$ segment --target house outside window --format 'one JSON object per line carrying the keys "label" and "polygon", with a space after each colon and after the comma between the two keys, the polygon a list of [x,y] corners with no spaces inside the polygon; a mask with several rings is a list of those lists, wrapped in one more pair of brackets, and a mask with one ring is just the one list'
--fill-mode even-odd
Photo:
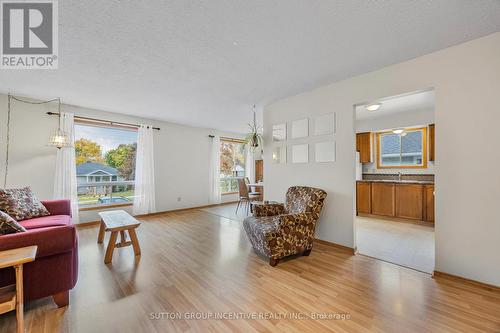
{"label": "house outside window", "polygon": [[220,186],[222,194],[225,194],[238,192],[238,187],[237,178],[245,177],[245,145],[242,140],[232,139],[221,139],[220,156],[221,159],[220,164],[220,175],[221,179]]}
{"label": "house outside window", "polygon": [[410,129],[405,129],[400,133],[395,133],[392,131],[377,133],[377,168],[426,168],[427,164],[427,151],[426,128],[412,128]]}
{"label": "house outside window", "polygon": [[75,150],[77,185],[78,203],[80,208],[124,204],[132,204],[134,199],[135,164],[137,141],[137,131],[113,127],[95,126],[77,123],[75,127]]}

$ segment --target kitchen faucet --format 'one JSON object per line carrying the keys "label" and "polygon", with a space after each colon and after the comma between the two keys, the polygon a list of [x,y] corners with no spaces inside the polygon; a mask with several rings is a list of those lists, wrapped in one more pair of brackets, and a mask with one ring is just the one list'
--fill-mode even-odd
{"label": "kitchen faucet", "polygon": [[400,172],[398,172],[398,180],[401,181],[402,179],[402,173]]}

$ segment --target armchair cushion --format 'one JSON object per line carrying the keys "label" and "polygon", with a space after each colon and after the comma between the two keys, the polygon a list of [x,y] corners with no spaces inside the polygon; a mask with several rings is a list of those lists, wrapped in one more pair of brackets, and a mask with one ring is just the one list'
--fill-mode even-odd
{"label": "armchair cushion", "polygon": [[274,216],[279,215],[284,213],[284,204],[280,203],[271,203],[267,204],[254,204],[253,209],[253,216],[256,217]]}
{"label": "armchair cushion", "polygon": [[0,235],[2,235],[19,232],[24,232],[27,230],[9,215],[2,211],[0,211]]}
{"label": "armchair cushion", "polygon": [[45,207],[35,196],[30,187],[23,187],[25,188],[5,189],[0,189],[0,209],[18,221],[44,216],[50,215],[49,211]]}
{"label": "armchair cushion", "polygon": [[291,227],[301,225],[305,225],[316,222],[315,221],[312,213],[298,213],[294,214],[288,214],[280,215],[279,217],[281,226],[287,226]]}

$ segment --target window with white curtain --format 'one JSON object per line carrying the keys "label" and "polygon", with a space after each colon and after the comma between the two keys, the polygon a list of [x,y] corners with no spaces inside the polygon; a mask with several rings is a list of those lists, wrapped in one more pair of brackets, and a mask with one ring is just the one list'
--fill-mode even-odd
{"label": "window with white curtain", "polygon": [[238,187],[237,178],[241,177],[245,177],[245,144],[243,141],[235,139],[225,139],[221,138],[220,151],[220,157],[221,161],[220,166],[220,173],[221,181],[220,183],[221,193],[225,194],[238,192]]}
{"label": "window with white curtain", "polygon": [[137,130],[106,126],[96,126],[79,123],[75,123],[75,150],[77,185],[78,203],[80,208],[124,204],[132,204],[134,196],[135,164],[136,160],[137,138]]}

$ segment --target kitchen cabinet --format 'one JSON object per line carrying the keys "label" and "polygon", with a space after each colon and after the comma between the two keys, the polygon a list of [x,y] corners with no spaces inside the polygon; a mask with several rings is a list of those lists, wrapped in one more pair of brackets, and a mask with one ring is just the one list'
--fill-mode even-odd
{"label": "kitchen cabinet", "polygon": [[395,216],[395,183],[391,183],[371,182],[371,208],[372,214],[378,215],[389,216]]}
{"label": "kitchen cabinet", "polygon": [[371,161],[371,134],[370,132],[366,132],[364,133],[357,133],[356,136],[356,149],[360,154],[360,162],[363,163],[370,163]]}
{"label": "kitchen cabinet", "polygon": [[404,219],[431,222],[434,223],[434,211],[435,207],[434,198],[434,185],[425,183],[413,183],[393,181],[377,181],[364,180],[356,182],[356,210],[358,214],[367,214],[391,217],[396,217],[400,219]]}
{"label": "kitchen cabinet", "polygon": [[430,222],[434,222],[435,218],[435,197],[434,193],[435,189],[434,185],[426,185],[425,184],[423,194],[424,192],[424,220]]}
{"label": "kitchen cabinet", "polygon": [[371,214],[371,183],[369,182],[357,182],[356,187],[357,191],[356,192],[356,197],[357,213],[360,213]]}
{"label": "kitchen cabinet", "polygon": [[403,218],[419,220],[423,220],[423,186],[419,184],[396,184],[395,187],[396,213],[396,217]]}
{"label": "kitchen cabinet", "polygon": [[429,127],[429,161],[435,161],[435,124],[430,124]]}

